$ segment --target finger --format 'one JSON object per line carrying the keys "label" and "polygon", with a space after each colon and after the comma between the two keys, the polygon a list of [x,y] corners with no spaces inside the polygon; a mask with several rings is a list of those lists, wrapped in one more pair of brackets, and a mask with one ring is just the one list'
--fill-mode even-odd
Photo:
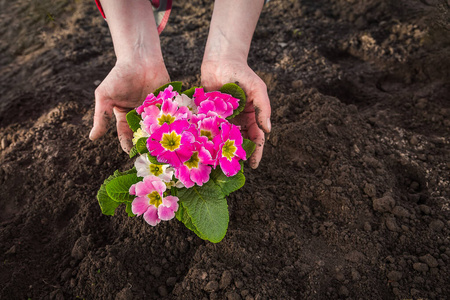
{"label": "finger", "polygon": [[115,106],[114,109],[114,114],[116,118],[116,123],[118,136],[121,147],[128,154],[133,146],[132,140],[133,136],[133,133],[128,124],[126,120],[126,115],[128,111],[128,110]]}
{"label": "finger", "polygon": [[250,167],[254,169],[258,167],[262,157],[265,140],[264,133],[255,123],[254,126],[251,126],[248,131],[248,135],[249,139],[253,141],[256,145],[255,151],[253,153],[249,159]]}
{"label": "finger", "polygon": [[254,110],[255,108],[256,120],[258,125],[260,129],[267,133],[271,132],[271,124],[270,120],[271,112],[270,102],[267,91],[267,88],[264,82],[262,80],[255,84],[252,88],[251,92],[249,94],[249,100],[253,102]]}
{"label": "finger", "polygon": [[88,137],[92,140],[96,140],[102,136],[107,132],[112,115],[112,107],[109,101],[105,98],[101,92],[97,89],[95,92],[95,109],[93,127]]}

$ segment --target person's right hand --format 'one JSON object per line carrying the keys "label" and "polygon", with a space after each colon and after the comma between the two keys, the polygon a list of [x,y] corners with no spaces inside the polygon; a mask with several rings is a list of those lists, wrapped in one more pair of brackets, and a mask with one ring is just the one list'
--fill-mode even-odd
{"label": "person's right hand", "polygon": [[107,132],[113,111],[116,118],[116,123],[118,136],[122,149],[128,154],[132,146],[132,142],[133,134],[126,121],[126,115],[128,111],[142,104],[147,95],[166,83],[170,82],[169,75],[163,62],[153,62],[149,64],[144,64],[141,62],[118,62],[95,91],[95,105],[94,124],[89,136],[90,140],[95,140],[101,137]]}

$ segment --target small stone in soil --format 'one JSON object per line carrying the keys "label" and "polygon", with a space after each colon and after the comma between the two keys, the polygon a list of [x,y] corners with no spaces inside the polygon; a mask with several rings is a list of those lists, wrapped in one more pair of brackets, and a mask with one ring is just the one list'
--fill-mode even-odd
{"label": "small stone in soil", "polygon": [[71,252],[71,256],[76,259],[80,260],[84,257],[88,250],[89,246],[89,244],[87,236],[81,236],[75,243],[73,247]]}
{"label": "small stone in soil", "polygon": [[220,289],[224,289],[228,287],[230,284],[233,278],[231,272],[229,270],[225,270],[222,274],[222,276],[220,282]]}
{"label": "small stone in soil", "polygon": [[414,263],[413,266],[414,270],[421,272],[427,272],[429,268],[427,264],[423,263],[422,263],[416,262],[418,263]]}
{"label": "small stone in soil", "polygon": [[359,281],[361,279],[361,275],[360,274],[356,269],[352,269],[351,272],[352,280],[355,281]]}
{"label": "small stone in soil", "polygon": [[383,196],[385,197],[374,199],[373,202],[373,208],[375,211],[382,212],[388,212],[392,211],[392,210],[395,205],[395,200],[390,196]]}
{"label": "small stone in soil", "polygon": [[437,261],[432,255],[428,254],[420,257],[419,256],[420,261],[421,261],[427,264],[430,268],[434,268],[438,266],[439,265]]}
{"label": "small stone in soil", "polygon": [[402,273],[398,271],[392,271],[388,273],[387,276],[389,280],[395,282],[399,281],[402,277]]}
{"label": "small stone in soil", "polygon": [[445,224],[440,220],[435,220],[431,222],[429,226],[430,228],[431,229],[437,232],[439,232],[444,228]]}
{"label": "small stone in soil", "polygon": [[410,214],[407,209],[404,208],[400,206],[395,206],[392,211],[393,214],[398,217],[406,217],[406,218],[410,216]]}
{"label": "small stone in soil", "polygon": [[421,204],[423,205],[419,205],[419,208],[421,212],[427,215],[429,215],[431,212],[431,210],[429,206],[425,205]]}
{"label": "small stone in soil", "polygon": [[166,285],[170,287],[170,286],[174,286],[176,283],[176,279],[177,281],[176,277],[169,277],[166,281]]}
{"label": "small stone in soil", "polygon": [[208,282],[204,288],[205,291],[211,293],[217,291],[219,287],[219,283],[216,281],[211,281],[209,282]]}
{"label": "small stone in soil", "polygon": [[6,138],[7,137],[3,137],[1,141],[1,150],[3,150],[7,148],[9,143],[8,142]]}
{"label": "small stone in soil", "polygon": [[364,187],[364,192],[370,197],[375,197],[376,195],[376,189],[375,185],[367,183],[366,184]]}
{"label": "small stone in soil", "polygon": [[349,292],[347,288],[345,286],[341,286],[341,288],[339,290],[339,295],[344,296],[348,296]]}
{"label": "small stone in soil", "polygon": [[159,293],[161,297],[166,297],[168,296],[168,292],[165,286],[163,285],[161,286],[159,286],[158,289],[158,293]]}
{"label": "small stone in soil", "polygon": [[419,142],[418,138],[416,136],[412,136],[410,140],[410,144],[413,145],[417,145]]}
{"label": "small stone in soil", "polygon": [[150,272],[153,276],[158,277],[161,275],[162,269],[160,267],[154,266],[152,268],[151,266]]}
{"label": "small stone in soil", "polygon": [[115,300],[131,300],[133,299],[133,295],[132,291],[128,288],[124,288],[117,294],[116,295]]}
{"label": "small stone in soil", "polygon": [[396,232],[400,231],[400,229],[397,224],[396,219],[393,217],[390,217],[386,218],[386,227],[391,231]]}

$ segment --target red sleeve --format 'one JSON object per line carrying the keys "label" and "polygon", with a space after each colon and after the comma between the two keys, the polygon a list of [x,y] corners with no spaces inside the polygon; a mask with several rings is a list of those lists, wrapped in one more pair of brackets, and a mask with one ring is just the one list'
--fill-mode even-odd
{"label": "red sleeve", "polygon": [[101,5],[100,0],[95,0],[97,6],[103,18],[106,20],[106,17],[104,13],[103,9]]}

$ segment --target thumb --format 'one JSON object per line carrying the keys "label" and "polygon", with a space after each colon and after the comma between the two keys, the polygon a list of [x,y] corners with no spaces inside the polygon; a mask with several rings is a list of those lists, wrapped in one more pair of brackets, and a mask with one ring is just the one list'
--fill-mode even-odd
{"label": "thumb", "polygon": [[91,130],[89,137],[91,140],[95,140],[99,138],[105,134],[109,126],[110,121],[112,116],[112,107],[109,101],[105,97],[102,93],[96,90],[95,95],[95,109],[93,127]]}

